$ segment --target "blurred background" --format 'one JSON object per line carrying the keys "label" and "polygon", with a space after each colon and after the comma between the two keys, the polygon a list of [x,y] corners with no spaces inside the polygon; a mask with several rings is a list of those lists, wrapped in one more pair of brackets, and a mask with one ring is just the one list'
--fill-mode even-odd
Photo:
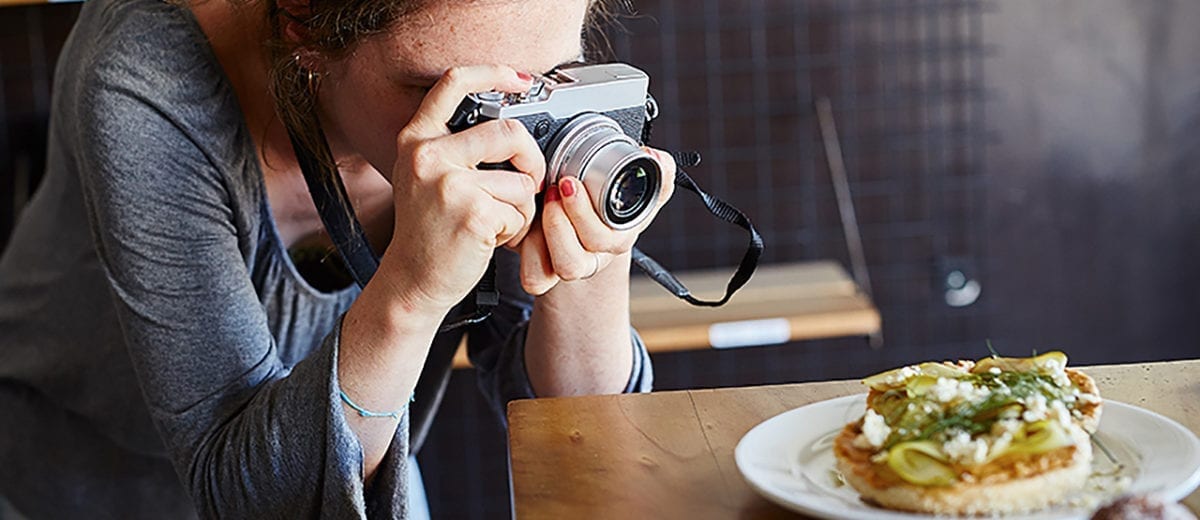
{"label": "blurred background", "polygon": [[[875,349],[865,337],[836,338],[730,350],[699,350],[654,354],[657,390],[854,378],[916,360],[984,357],[987,339],[1005,355],[1063,349],[1077,365],[1200,357],[1200,30],[1200,3],[1186,1],[1074,0],[637,0],[637,15],[607,33],[615,57],[648,70],[662,112],[653,136],[658,147],[702,151],[705,162],[690,172],[699,183],[748,212],[768,244],[763,264],[832,259],[851,271],[851,261],[814,106],[819,98],[830,99],[871,282],[869,290],[883,322],[883,344]],[[0,245],[40,175],[55,58],[78,11],[78,4],[0,7]],[[435,518],[495,518],[509,515],[505,432],[478,394],[472,371],[457,370],[421,460]],[[741,231],[707,216],[700,203],[680,193],[638,245],[675,271],[735,267],[746,242]]]}

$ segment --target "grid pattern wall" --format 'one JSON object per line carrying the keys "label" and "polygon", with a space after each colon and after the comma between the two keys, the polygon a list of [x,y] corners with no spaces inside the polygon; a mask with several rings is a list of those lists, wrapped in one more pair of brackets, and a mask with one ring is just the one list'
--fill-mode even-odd
{"label": "grid pattern wall", "polygon": [[[955,356],[979,350],[986,333],[987,298],[962,309],[944,304],[941,289],[947,272],[958,269],[971,278],[985,278],[982,163],[989,135],[985,126],[982,28],[989,4],[979,0],[637,0],[640,16],[623,22],[625,30],[609,34],[614,56],[649,71],[662,114],[655,126],[654,144],[663,148],[701,151],[705,162],[690,172],[701,185],[747,211],[766,239],[765,263],[832,258],[850,266],[813,102],[823,96],[832,102],[873,284],[874,298],[884,317],[885,347],[873,351],[862,337],[746,349],[676,353],[655,356],[656,388],[707,387],[853,377],[908,361]],[[36,182],[43,165],[45,124],[53,61],[79,8],[76,4],[0,9],[0,209],[0,244],[7,236],[13,210]],[[435,518],[495,518],[509,515],[505,433],[477,392],[473,372],[463,371],[452,376],[448,397],[420,458]],[[680,191],[638,245],[673,270],[735,266],[746,243],[742,231],[713,219],[696,200]]]}

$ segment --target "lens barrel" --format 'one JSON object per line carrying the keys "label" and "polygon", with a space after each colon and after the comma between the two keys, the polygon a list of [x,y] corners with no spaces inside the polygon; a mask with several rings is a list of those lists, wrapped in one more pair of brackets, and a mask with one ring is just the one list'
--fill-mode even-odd
{"label": "lens barrel", "polygon": [[562,176],[573,176],[582,181],[591,197],[596,212],[609,227],[619,230],[633,228],[651,214],[661,189],[661,167],[653,157],[638,146],[637,142],[624,134],[620,126],[611,118],[595,113],[579,115],[567,123],[552,140],[546,150],[548,161],[547,177],[555,182]]}

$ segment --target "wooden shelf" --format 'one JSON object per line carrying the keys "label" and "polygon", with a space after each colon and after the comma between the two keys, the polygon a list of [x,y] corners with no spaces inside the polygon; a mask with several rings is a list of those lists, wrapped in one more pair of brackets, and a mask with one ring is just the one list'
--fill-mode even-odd
{"label": "wooden shelf", "polygon": [[[747,346],[846,336],[867,336],[881,331],[881,320],[878,310],[839,264],[830,260],[761,266],[749,282],[725,306],[714,308],[692,306],[676,298],[645,276],[635,274],[631,282],[631,321],[652,353],[720,347]],[[679,277],[699,299],[716,299],[722,295],[732,269],[681,273]],[[470,366],[464,350],[461,346],[454,363],[457,369]]]}

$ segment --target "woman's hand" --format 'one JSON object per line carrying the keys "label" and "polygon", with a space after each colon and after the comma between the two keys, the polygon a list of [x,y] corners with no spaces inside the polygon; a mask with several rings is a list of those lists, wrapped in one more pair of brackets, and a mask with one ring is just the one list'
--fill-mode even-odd
{"label": "woman's hand", "polygon": [[521,256],[521,279],[523,287],[530,294],[542,296],[561,281],[572,281],[590,278],[610,264],[616,256],[629,253],[641,232],[651,223],[658,212],[673,194],[676,165],[670,154],[650,148],[644,149],[655,156],[662,168],[662,188],[651,215],[634,228],[618,231],[605,224],[597,213],[583,183],[573,177],[562,177],[556,186],[547,187],[542,211],[533,227],[516,247]]}
{"label": "woman's hand", "polygon": [[[566,177],[547,188],[539,220],[517,247],[521,255],[521,279],[526,291],[537,295],[526,338],[524,359],[532,388],[537,396],[559,396],[619,392],[632,382],[641,385],[630,370],[634,367],[629,311],[629,253],[638,237],[673,193],[676,166],[669,154],[647,149],[661,164],[663,185],[652,215],[632,229],[620,231],[608,227],[597,213],[583,183],[572,177]],[[558,284],[563,281],[586,280],[581,282]],[[606,270],[610,264],[617,267]]]}
{"label": "woman's hand", "polygon": [[[529,89],[531,78],[502,65],[452,68],[432,87],[409,124],[397,136],[398,158],[392,173],[396,223],[392,241],[384,256],[380,270],[390,274],[393,292],[411,307],[445,312],[469,293],[482,275],[496,247],[522,242],[536,215],[534,194],[540,189],[545,170],[545,158],[530,133],[516,120],[489,121],[452,135],[445,125],[466,94],[485,91],[522,92]],[[478,163],[500,163],[508,161],[519,171],[477,170]]]}

